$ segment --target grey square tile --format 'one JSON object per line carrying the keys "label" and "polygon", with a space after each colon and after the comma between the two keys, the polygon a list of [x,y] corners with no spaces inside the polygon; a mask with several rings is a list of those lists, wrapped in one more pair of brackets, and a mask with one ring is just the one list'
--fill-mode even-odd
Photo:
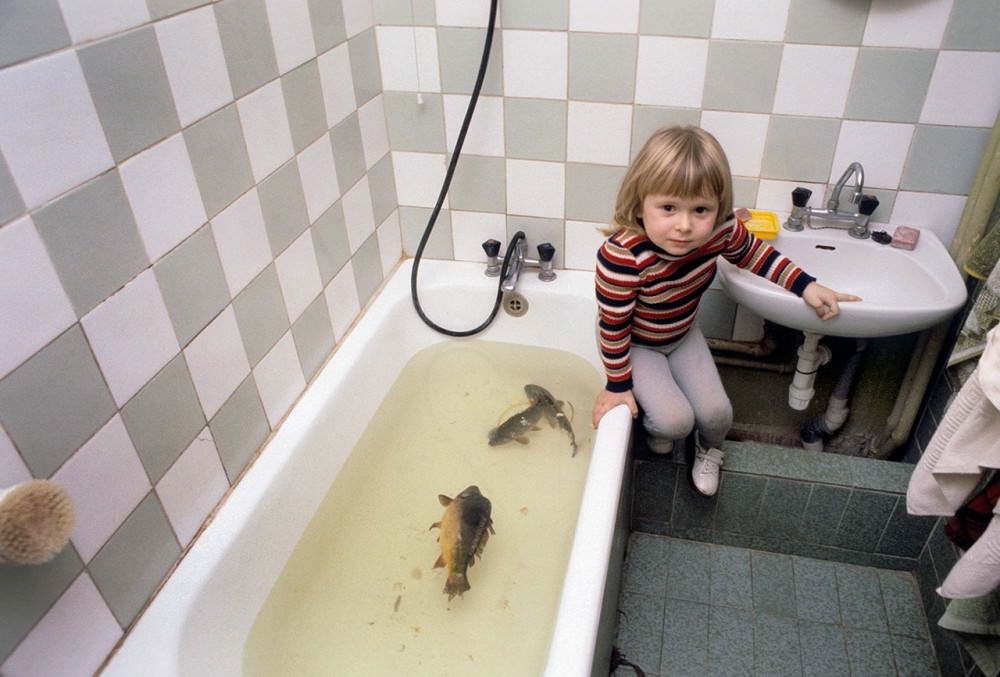
{"label": "grey square tile", "polygon": [[884,604],[890,633],[928,641],[927,622],[916,581],[912,572],[879,570],[877,574]]}
{"label": "grey square tile", "polygon": [[307,381],[317,373],[334,347],[335,341],[328,308],[324,294],[320,294],[306,309],[292,326],[291,330],[301,366]]}
{"label": "grey square tile", "polygon": [[185,361],[182,355],[178,355],[139,391],[122,409],[122,418],[134,446],[152,483],[156,483],[205,426],[205,419]]}
{"label": "grey square tile", "polygon": [[989,141],[991,130],[987,128],[944,127],[919,125],[916,129],[901,181],[900,189],[924,192],[964,195],[968,193],[978,170],[979,162]]}
{"label": "grey square tile", "polygon": [[792,0],[789,6],[785,40],[791,42],[813,44],[860,45],[868,18],[870,0],[860,0],[856,2],[841,2],[837,0]]}
{"label": "grey square tile", "polygon": [[839,137],[840,120],[782,116],[772,116],[768,129],[761,169],[761,177],[794,181],[826,183],[829,177],[835,148]]}
{"label": "grey square tile", "polygon": [[[710,674],[708,658],[709,642],[709,606],[704,604],[674,599],[667,599],[665,605],[665,611],[661,658],[659,666],[659,674],[665,677],[694,677]],[[646,668],[652,669],[653,665]]]}
{"label": "grey square tile", "polygon": [[375,223],[380,225],[398,208],[397,195],[391,154],[386,154],[368,171],[369,187],[372,200]]}
{"label": "grey square tile", "polygon": [[152,18],[157,19],[169,16],[204,5],[209,4],[209,0],[147,0],[147,4]]}
{"label": "grey square tile", "polygon": [[710,109],[756,113],[770,113],[773,106],[782,49],[782,44],[770,43],[711,41],[709,47],[707,67],[703,97],[703,108]]}
{"label": "grey square tile", "polygon": [[844,633],[851,674],[864,675],[868,677],[896,677],[897,673],[893,662],[892,641],[888,634],[852,628],[845,628]]}
{"label": "grey square tile", "polygon": [[542,3],[531,0],[509,0],[503,4],[503,14],[502,19],[504,28],[531,29],[540,30],[544,29],[559,30],[566,30],[569,26],[569,0],[552,0]]}
{"label": "grey square tile", "polygon": [[615,645],[633,662],[640,665],[660,665],[664,618],[664,599],[658,597],[626,592],[622,597],[622,613],[619,617],[619,622]]}
{"label": "grey square tile", "polygon": [[844,510],[850,498],[851,490],[839,487],[817,484],[812,486],[811,494],[803,515],[800,532],[796,536],[801,540],[809,543],[832,544],[835,540]]}
{"label": "grey square tile", "polygon": [[236,480],[266,439],[271,431],[257,389],[252,373],[236,390],[210,421],[209,426],[230,485]]}
{"label": "grey square tile", "polygon": [[276,257],[280,254],[309,227],[309,220],[297,162],[288,162],[259,184],[258,190],[268,238],[272,253]]}
{"label": "grey square tile", "polygon": [[366,169],[362,138],[357,113],[350,115],[330,131],[330,136],[340,193],[345,194],[359,180],[364,176]]}
{"label": "grey square tile", "polygon": [[874,552],[880,538],[892,513],[896,500],[894,495],[859,490],[855,490],[847,504],[835,544],[839,547],[866,552]]}
{"label": "grey square tile", "polygon": [[4,224],[24,213],[25,209],[25,205],[4,158],[0,153],[0,225]]}
{"label": "grey square tile", "polygon": [[83,564],[73,547],[69,546],[46,564],[34,566],[0,566],[0,596],[3,600],[4,608],[3,612],[4,622],[0,624],[0,660],[4,660],[27,635],[83,570]]}
{"label": "grey square tile", "polygon": [[907,513],[905,496],[899,496],[893,513],[889,520],[886,530],[877,546],[877,552],[900,557],[917,558],[927,541],[936,522],[934,518],[911,515]]}
{"label": "grey square tile", "polygon": [[469,155],[462,154],[449,190],[448,203],[452,209],[501,213],[506,213],[506,164],[504,158]]}
{"label": "grey square tile", "polygon": [[849,457],[853,479],[852,486],[859,488],[901,494],[906,494],[912,472],[912,467],[905,464],[858,457]]}
{"label": "grey square tile", "polygon": [[837,584],[836,567],[833,563],[803,558],[793,558],[793,570],[795,578],[796,598],[798,616],[801,620],[827,624],[837,624],[841,622]]}
{"label": "grey square tile", "polygon": [[797,612],[795,597],[795,582],[792,557],[785,555],[752,550],[751,557],[753,600],[753,608],[758,612],[762,612],[778,617],[797,618]]}
{"label": "grey square tile", "polygon": [[320,136],[328,131],[325,106],[319,74],[318,61],[314,58],[282,76],[281,82],[294,149],[297,154],[311,144]]}
{"label": "grey square tile", "polygon": [[749,549],[717,545],[712,548],[711,569],[710,603],[714,606],[722,606],[753,610],[753,590]]}
{"label": "grey square tile", "polygon": [[717,497],[705,497],[694,489],[690,480],[690,471],[688,467],[682,466],[677,470],[681,475],[678,479],[675,491],[673,522],[676,527],[689,528],[710,529],[714,528],[714,521],[715,509],[718,501]]}
{"label": "grey square tile", "polygon": [[799,620],[798,631],[803,677],[829,677],[850,674],[843,630],[839,626]]}
{"label": "grey square tile", "polygon": [[266,7],[266,0],[221,0],[214,5],[217,22],[234,96],[239,98],[278,77],[278,70]]}
{"label": "grey square tile", "polygon": [[61,13],[58,0],[26,0],[21,2],[13,1],[0,4],[0,68],[66,47],[72,43]]}
{"label": "grey square tile", "polygon": [[733,177],[733,185],[734,205],[739,206],[756,206],[759,181],[748,177]]}
{"label": "grey square tile", "polygon": [[[486,32],[485,28],[438,27],[437,33],[441,91],[445,93],[470,94],[474,87],[482,57]],[[492,41],[487,70],[481,90],[482,96],[499,96],[503,95],[502,58],[502,42],[498,29]],[[506,5],[504,11],[506,16]]]}
{"label": "grey square tile", "polygon": [[111,151],[116,161],[121,161],[180,130],[180,124],[154,29],[148,26],[82,47],[78,51],[80,62]]}
{"label": "grey square tile", "polygon": [[383,281],[383,276],[377,236],[373,233],[357,250],[352,259],[352,266],[359,300],[363,308],[372,299]]}
{"label": "grey square tile", "polygon": [[551,244],[556,248],[554,264],[557,269],[563,266],[564,236],[564,222],[560,219],[552,219],[537,217],[507,216],[507,233],[509,238],[518,231],[523,231],[526,235],[529,256],[537,256],[537,246],[542,243],[547,242]]}
{"label": "grey square tile", "polygon": [[[404,206],[399,209],[403,250],[408,255],[414,255],[433,211],[429,208],[409,207]],[[442,210],[438,215],[430,236],[425,246],[423,255],[429,258],[437,258],[450,259],[454,257],[451,223],[451,215],[449,210]]]}
{"label": "grey square tile", "polygon": [[565,215],[567,219],[579,220],[610,224],[619,185],[627,168],[602,165],[566,163],[566,200]]}
{"label": "grey square tile", "polygon": [[633,487],[633,502],[632,509],[633,517],[668,522],[672,521],[672,508],[674,496],[674,488],[677,481],[677,472],[675,464],[665,463],[642,462],[634,464]]}
{"label": "grey square tile", "polygon": [[761,477],[732,473],[727,473],[722,477],[715,519],[715,529],[743,534],[753,534],[767,480]]}
{"label": "grey square tile", "polygon": [[152,595],[179,555],[181,550],[155,491],[151,491],[91,561],[88,568],[94,581],[118,622],[124,627],[129,626],[143,606]]}
{"label": "grey square tile", "polygon": [[412,25],[423,26],[434,25],[436,21],[435,0],[415,0],[411,3],[400,3],[396,0],[373,0],[373,7],[376,25],[401,25],[408,26]]}
{"label": "grey square tile", "polygon": [[993,51],[1000,50],[1000,5],[992,0],[964,0],[953,5],[941,48],[951,50],[970,50]]}
{"label": "grey square tile", "polygon": [[845,628],[857,628],[881,632],[888,632],[888,622],[882,598],[877,569],[845,565],[837,565],[836,569],[841,616],[842,622]]}
{"label": "grey square tile", "polygon": [[754,674],[772,677],[800,677],[802,673],[801,652],[796,620],[792,618],[775,616],[757,611],[754,623]]}
{"label": "grey square tile", "polygon": [[358,108],[382,92],[381,78],[379,68],[378,52],[373,29],[370,29],[348,40],[348,51],[355,93],[355,98]]}
{"label": "grey square tile", "polygon": [[342,0],[309,0],[309,11],[317,54],[322,54],[328,50],[344,42],[347,38],[345,20],[343,11]]}
{"label": "grey square tile", "polygon": [[633,532],[630,536],[623,574],[623,590],[662,597],[666,591],[667,566],[671,542],[666,538]]}
{"label": "grey square tile", "polygon": [[275,267],[272,263],[240,293],[233,302],[233,307],[251,368],[255,366],[277,342],[289,328],[290,324]]}
{"label": "grey square tile", "polygon": [[114,170],[96,178],[34,213],[35,223],[76,312],[81,317],[97,306],[148,266],[149,262],[118,172]]}
{"label": "grey square tile", "polygon": [[918,639],[896,635],[892,635],[891,640],[893,656],[897,675],[922,675],[933,676],[939,674],[939,667],[930,643],[925,639]]}
{"label": "grey square tile", "polygon": [[634,98],[638,40],[637,35],[580,33],[571,32],[569,36],[569,99],[574,100],[621,103],[631,103]]}
{"label": "grey square tile", "polygon": [[212,218],[237,198],[253,186],[254,181],[238,115],[235,105],[231,105],[199,121],[184,131],[185,141],[208,218]]}
{"label": "grey square tile", "polygon": [[754,628],[752,611],[716,606],[711,606],[710,610],[709,627],[709,664],[716,675],[753,675],[754,657]]}
{"label": "grey square tile", "polygon": [[708,604],[711,600],[712,568],[712,553],[713,547],[709,544],[683,540],[672,540],[668,563],[666,597],[670,599],[677,599]]}
{"label": "grey square tile", "polygon": [[861,48],[844,114],[845,118],[894,122],[916,122],[919,118],[938,52],[931,50],[916,50]]}
{"label": "grey square tile", "polygon": [[641,3],[639,32],[644,35],[657,35],[706,38],[710,37],[714,11],[714,0],[704,0],[700,2],[690,2],[686,0],[645,0]]}
{"label": "grey square tile", "polygon": [[338,201],[319,217],[312,227],[313,242],[322,283],[324,287],[328,284],[350,258],[350,246],[347,234],[342,202]]}
{"label": "grey square tile", "polygon": [[563,101],[506,97],[504,101],[505,133],[506,156],[513,158],[544,160],[562,162],[566,157],[567,103]]}
{"label": "grey square tile", "polygon": [[424,94],[422,104],[410,93],[386,92],[383,98],[390,146],[395,151],[405,151],[442,153],[446,152],[445,129],[442,96],[435,94]]}
{"label": "grey square tile", "polygon": [[633,114],[630,158],[634,158],[645,143],[652,135],[656,131],[664,127],[678,125],[697,126],[700,122],[700,110],[651,106],[634,106]]}
{"label": "grey square tile", "polygon": [[154,265],[154,272],[179,343],[183,347],[217,316],[231,300],[215,242],[207,224],[170,252]]}
{"label": "grey square tile", "polygon": [[803,482],[769,478],[759,513],[759,518],[756,526],[755,535],[777,538],[785,538],[800,531],[801,519],[809,498],[810,484]]}

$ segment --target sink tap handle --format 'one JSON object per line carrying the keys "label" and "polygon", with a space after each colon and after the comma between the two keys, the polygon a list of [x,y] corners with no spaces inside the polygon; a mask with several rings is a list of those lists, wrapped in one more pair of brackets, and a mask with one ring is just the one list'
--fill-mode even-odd
{"label": "sink tap handle", "polygon": [[792,191],[792,196],[793,206],[802,208],[806,207],[812,194],[811,190],[807,188],[799,186]]}
{"label": "sink tap handle", "polygon": [[864,215],[869,216],[875,211],[879,204],[879,199],[874,195],[866,194],[861,197],[859,204],[859,212]]}
{"label": "sink tap handle", "polygon": [[501,266],[499,260],[499,254],[501,243],[495,239],[488,239],[482,243],[482,247],[487,256],[487,267],[484,273],[490,277],[498,277],[501,270]]}
{"label": "sink tap handle", "polygon": [[537,250],[540,262],[551,262],[555,253],[555,248],[550,242],[543,242],[537,246]]}
{"label": "sink tap handle", "polygon": [[488,257],[498,257],[501,244],[497,239],[488,239],[482,243],[482,248]]}

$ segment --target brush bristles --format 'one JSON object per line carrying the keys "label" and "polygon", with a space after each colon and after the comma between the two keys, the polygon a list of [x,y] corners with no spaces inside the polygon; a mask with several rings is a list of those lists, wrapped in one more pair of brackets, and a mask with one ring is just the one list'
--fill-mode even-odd
{"label": "brush bristles", "polygon": [[66,545],[74,523],[74,510],[66,490],[47,480],[33,480],[11,488],[0,500],[0,560],[14,564],[40,564],[51,560]]}

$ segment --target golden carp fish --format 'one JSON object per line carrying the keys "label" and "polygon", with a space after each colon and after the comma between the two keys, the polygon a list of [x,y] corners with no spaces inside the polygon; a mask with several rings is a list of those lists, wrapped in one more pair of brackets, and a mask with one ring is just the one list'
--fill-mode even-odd
{"label": "golden carp fish", "polygon": [[447,567],[448,574],[444,589],[450,600],[456,595],[460,596],[471,587],[467,577],[467,570],[482,553],[490,534],[495,533],[491,516],[491,502],[481,494],[478,486],[472,485],[464,490],[453,499],[442,494],[438,496],[439,502],[446,507],[441,520],[432,524],[430,528],[438,527],[440,531],[439,540],[441,547],[441,554],[435,563],[433,568]]}

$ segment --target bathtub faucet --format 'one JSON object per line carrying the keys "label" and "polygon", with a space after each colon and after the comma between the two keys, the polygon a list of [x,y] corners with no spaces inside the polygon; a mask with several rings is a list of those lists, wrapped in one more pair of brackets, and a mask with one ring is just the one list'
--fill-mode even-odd
{"label": "bathtub faucet", "polygon": [[[527,248],[525,234],[519,230],[513,237],[508,245],[508,253],[504,258],[509,260],[505,261],[507,269],[501,284],[501,291],[506,292],[514,291],[522,270],[525,266],[539,268],[539,279],[543,281],[551,281],[555,279],[554,262],[555,247],[550,242],[543,242],[537,246],[538,258],[531,258],[526,255]],[[502,269],[500,251],[500,242],[494,239],[490,239],[481,244],[487,256],[487,266],[485,274],[492,277],[500,276]]]}
{"label": "bathtub faucet", "polygon": [[[869,220],[879,203],[878,197],[864,194],[864,170],[860,163],[852,162],[833,187],[825,209],[816,209],[807,205],[812,191],[803,187],[797,187],[792,192],[793,209],[784,226],[788,230],[801,231],[804,225],[814,229],[827,228],[837,228],[846,229],[852,237],[863,239],[870,237]],[[853,177],[854,184],[849,201],[858,207],[853,211],[840,208],[840,195]]]}

